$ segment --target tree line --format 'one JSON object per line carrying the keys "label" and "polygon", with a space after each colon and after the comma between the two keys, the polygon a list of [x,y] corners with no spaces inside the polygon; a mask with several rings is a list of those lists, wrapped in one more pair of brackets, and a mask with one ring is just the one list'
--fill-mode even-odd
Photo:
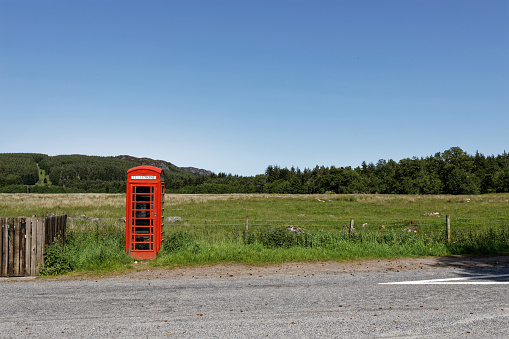
{"label": "tree line", "polygon": [[359,167],[331,167],[317,166],[313,169],[283,168],[276,165],[269,165],[264,174],[251,177],[234,176],[222,173],[188,179],[187,182],[179,182],[171,188],[176,193],[273,193],[310,194],[337,193],[342,194],[361,193],[374,194],[478,194],[502,192],[509,192],[509,158],[506,152],[500,155],[485,156],[477,151],[475,155],[469,155],[459,147],[453,147],[443,152],[439,152],[432,156],[407,158],[398,161],[381,159],[376,164],[363,162]]}
{"label": "tree line", "polygon": [[439,152],[432,156],[407,158],[398,161],[381,159],[376,164],[363,162],[359,167],[331,167],[317,166],[311,169],[283,168],[276,165],[269,165],[263,174],[247,177],[223,173],[202,175],[187,172],[167,162],[127,157],[105,157],[78,155],[65,155],[53,156],[31,153],[8,153],[0,154],[0,192],[26,192],[28,187],[30,192],[49,193],[91,192],[118,193],[126,192],[127,169],[141,165],[151,165],[164,168],[166,192],[195,194],[250,193],[310,194],[338,193],[343,194],[357,193],[402,194],[478,194],[502,192],[509,192],[509,162],[508,153],[486,156],[478,152],[474,155],[470,155],[458,147],[453,147],[443,152]]}

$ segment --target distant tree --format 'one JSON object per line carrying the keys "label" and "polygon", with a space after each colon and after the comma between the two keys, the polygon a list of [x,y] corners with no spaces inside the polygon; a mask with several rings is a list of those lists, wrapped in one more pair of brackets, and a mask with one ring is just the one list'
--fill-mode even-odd
{"label": "distant tree", "polygon": [[467,175],[465,171],[458,168],[454,168],[450,173],[448,177],[446,185],[447,193],[452,194],[464,194],[467,190],[468,185],[467,180]]}
{"label": "distant tree", "polygon": [[447,193],[452,194],[480,194],[480,182],[478,178],[474,176],[468,176],[464,169],[456,168],[451,171],[446,185],[447,189]]}
{"label": "distant tree", "polygon": [[509,170],[505,170],[505,171],[500,172],[497,176],[495,183],[497,193],[498,192],[509,192]]}

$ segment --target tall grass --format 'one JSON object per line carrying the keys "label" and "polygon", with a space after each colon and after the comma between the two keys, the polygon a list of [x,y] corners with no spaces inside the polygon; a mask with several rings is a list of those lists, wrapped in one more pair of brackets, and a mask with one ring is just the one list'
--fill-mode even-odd
{"label": "tall grass", "polygon": [[125,225],[117,220],[84,220],[72,218],[68,220],[68,227],[66,237],[66,244],[57,243],[47,246],[45,253],[45,261],[44,266],[40,273],[43,275],[57,275],[75,271],[122,271],[130,267],[133,261],[125,252]]}
{"label": "tall grass", "polygon": [[245,236],[217,241],[208,241],[195,235],[181,231],[173,233],[165,240],[162,251],[152,264],[158,266],[181,266],[201,264],[228,263],[259,264],[293,261],[307,261],[330,260],[342,261],[358,259],[441,256],[464,254],[497,254],[509,252],[509,233],[506,228],[491,228],[484,232],[475,232],[463,231],[457,232],[458,241],[448,245],[443,232],[420,234],[399,231],[375,232],[359,232],[352,234],[346,231],[333,233],[324,231],[309,233],[290,233],[283,227],[260,230]]}

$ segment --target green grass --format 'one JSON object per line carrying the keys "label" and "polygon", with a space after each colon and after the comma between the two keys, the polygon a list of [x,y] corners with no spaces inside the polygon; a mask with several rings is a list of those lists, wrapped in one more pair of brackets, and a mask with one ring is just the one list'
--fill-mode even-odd
{"label": "green grass", "polygon": [[[465,196],[367,195],[232,195],[167,195],[165,201],[165,216],[178,216],[185,220],[165,224],[166,241],[158,257],[151,265],[170,267],[222,263],[265,264],[289,261],[346,260],[373,258],[422,257],[468,254],[494,254],[509,253],[509,194]],[[68,243],[63,247],[48,251],[53,257],[54,268],[47,267],[46,274],[58,274],[66,271],[113,271],[127,269],[133,261],[124,254],[125,224],[118,220],[125,215],[125,194],[0,194],[0,217],[14,217],[24,215],[69,214]],[[452,243],[448,245],[445,238],[445,215],[451,215]],[[304,235],[285,232],[286,225],[292,225],[305,229]],[[347,231],[351,217],[355,220],[353,236]],[[418,233],[403,231],[410,226],[417,227]],[[248,235],[244,235],[246,216],[249,224]],[[82,215],[99,220],[85,219]]]}
{"label": "green grass", "polygon": [[156,266],[182,266],[224,263],[261,264],[295,261],[317,261],[330,260],[341,261],[362,259],[441,256],[472,254],[483,255],[509,253],[509,230],[505,228],[491,228],[474,232],[462,230],[456,232],[457,241],[448,245],[442,232],[428,233],[411,233],[398,231],[376,232],[368,231],[351,234],[346,231],[337,232],[291,233],[282,228],[265,229],[250,235],[216,241],[207,241],[196,235],[181,231],[170,234],[165,240],[162,251],[152,264]]}
{"label": "green grass", "polygon": [[350,226],[350,218],[354,219],[356,232],[374,232],[401,231],[410,226],[414,226],[422,233],[445,232],[445,216],[450,214],[452,230],[469,230],[476,231],[496,227],[505,227],[509,219],[509,195],[504,194],[476,196],[412,196],[390,195],[323,195],[319,196],[299,195],[285,195],[279,196],[263,195],[197,196],[177,197],[181,201],[172,203],[167,199],[166,215],[181,216],[185,221],[166,225],[166,232],[185,231],[208,241],[235,237],[244,230],[245,221],[247,215],[250,233],[274,227],[293,225],[304,229],[309,232],[325,231],[334,233],[341,232]]}
{"label": "green grass", "polygon": [[[428,243],[421,241],[404,242],[396,246],[388,243],[365,240],[361,242],[345,238],[343,239],[332,239],[330,243],[307,246],[302,244],[289,244],[285,246],[267,246],[261,242],[246,243],[240,239],[236,241],[227,240],[211,243],[195,241],[192,245],[172,251],[163,250],[152,264],[156,266],[183,266],[222,263],[237,263],[254,265],[298,261],[318,261],[329,260],[342,261],[372,258],[419,257],[449,255],[450,253],[444,243]],[[331,234],[321,234],[326,237]]]}
{"label": "green grass", "polygon": [[131,267],[133,260],[125,252],[125,225],[119,221],[103,220],[94,221],[77,219],[70,219],[68,222],[68,228],[66,236],[66,244],[62,245],[58,242],[47,247],[45,253],[45,262],[44,267],[41,271],[41,275],[57,275],[67,273],[72,271],[81,272],[119,272]]}

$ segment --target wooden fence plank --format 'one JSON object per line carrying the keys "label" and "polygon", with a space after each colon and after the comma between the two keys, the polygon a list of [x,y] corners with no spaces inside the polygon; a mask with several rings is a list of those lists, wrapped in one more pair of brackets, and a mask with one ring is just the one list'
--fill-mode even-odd
{"label": "wooden fence plank", "polygon": [[8,218],[8,223],[7,221],[8,227],[8,273],[7,271],[8,276],[13,276],[14,266],[14,219],[12,218]]}
{"label": "wooden fence plank", "polygon": [[61,220],[62,220],[61,216],[57,216],[55,219],[55,236],[57,241],[61,242]]}
{"label": "wooden fence plank", "polygon": [[[45,245],[53,242],[55,233],[55,218],[53,217],[51,217],[46,219],[46,224],[45,222],[46,228],[46,232],[48,235],[48,236],[45,242]],[[48,228],[49,226],[49,230]]]}
{"label": "wooden fence plank", "polygon": [[59,230],[60,224],[59,225],[60,218],[61,217],[57,216],[55,218],[54,216],[53,226],[54,224],[53,240],[52,238],[50,243],[51,243],[55,242],[58,238],[59,234]]}
{"label": "wooden fence plank", "polygon": [[39,225],[38,224],[38,220],[39,219],[34,216],[32,216],[31,242],[31,265],[30,272],[31,277],[36,275],[37,261],[37,238]]}
{"label": "wooden fence plank", "polygon": [[56,236],[59,242],[63,241],[62,240],[62,216],[57,216],[56,221],[56,226],[57,224],[56,231]]}
{"label": "wooden fence plank", "polygon": [[26,225],[25,230],[25,268],[24,268],[26,277],[31,275],[30,267],[31,263],[30,257],[31,259],[31,219],[32,218],[28,217],[25,224]]}
{"label": "wooden fence plank", "polygon": [[64,228],[63,232],[64,232],[63,238],[64,244],[67,242],[67,214],[64,214]]}
{"label": "wooden fence plank", "polygon": [[56,234],[56,217],[52,216],[53,217],[49,217],[47,220],[46,225],[48,225],[48,220],[49,218],[49,225],[50,229],[47,232],[49,235],[48,239],[46,240],[45,245],[48,244],[50,244],[54,242]]}
{"label": "wooden fence plank", "polygon": [[52,228],[51,225],[51,218],[47,217],[44,220],[45,229],[44,234],[44,244],[49,243],[50,241]]}
{"label": "wooden fence plank", "polygon": [[40,266],[43,262],[44,249],[45,241],[45,219],[43,218],[37,218],[37,235],[36,264],[35,275],[39,275],[40,267]]}
{"label": "wooden fence plank", "polygon": [[60,216],[61,222],[61,227],[60,231],[61,239],[62,244],[65,244],[66,229],[67,221],[67,215],[62,215]]}
{"label": "wooden fence plank", "polygon": [[[5,223],[5,218],[0,218],[0,276],[7,276],[6,263],[4,263],[7,259],[7,240],[4,240],[5,237],[4,230],[6,222]],[[5,272],[4,270],[5,267]]]}
{"label": "wooden fence plank", "polygon": [[8,219],[4,217],[3,222],[4,220],[3,235],[3,265],[2,269],[3,269],[2,275],[4,276],[8,276],[8,257],[9,253],[8,248],[9,250],[8,231]]}
{"label": "wooden fence plank", "polygon": [[19,272],[20,276],[25,276],[26,274],[25,270],[26,260],[25,252],[26,240],[26,218],[20,218],[20,248],[19,253],[20,257]]}
{"label": "wooden fence plank", "polygon": [[45,232],[43,234],[44,239],[44,243],[46,243],[49,236],[48,234],[50,229],[49,226],[48,217],[46,217],[44,218],[45,228]]}
{"label": "wooden fence plank", "polygon": [[14,218],[14,237],[13,241],[14,243],[13,262],[13,267],[12,276],[19,276],[20,256],[20,231],[19,218]]}

